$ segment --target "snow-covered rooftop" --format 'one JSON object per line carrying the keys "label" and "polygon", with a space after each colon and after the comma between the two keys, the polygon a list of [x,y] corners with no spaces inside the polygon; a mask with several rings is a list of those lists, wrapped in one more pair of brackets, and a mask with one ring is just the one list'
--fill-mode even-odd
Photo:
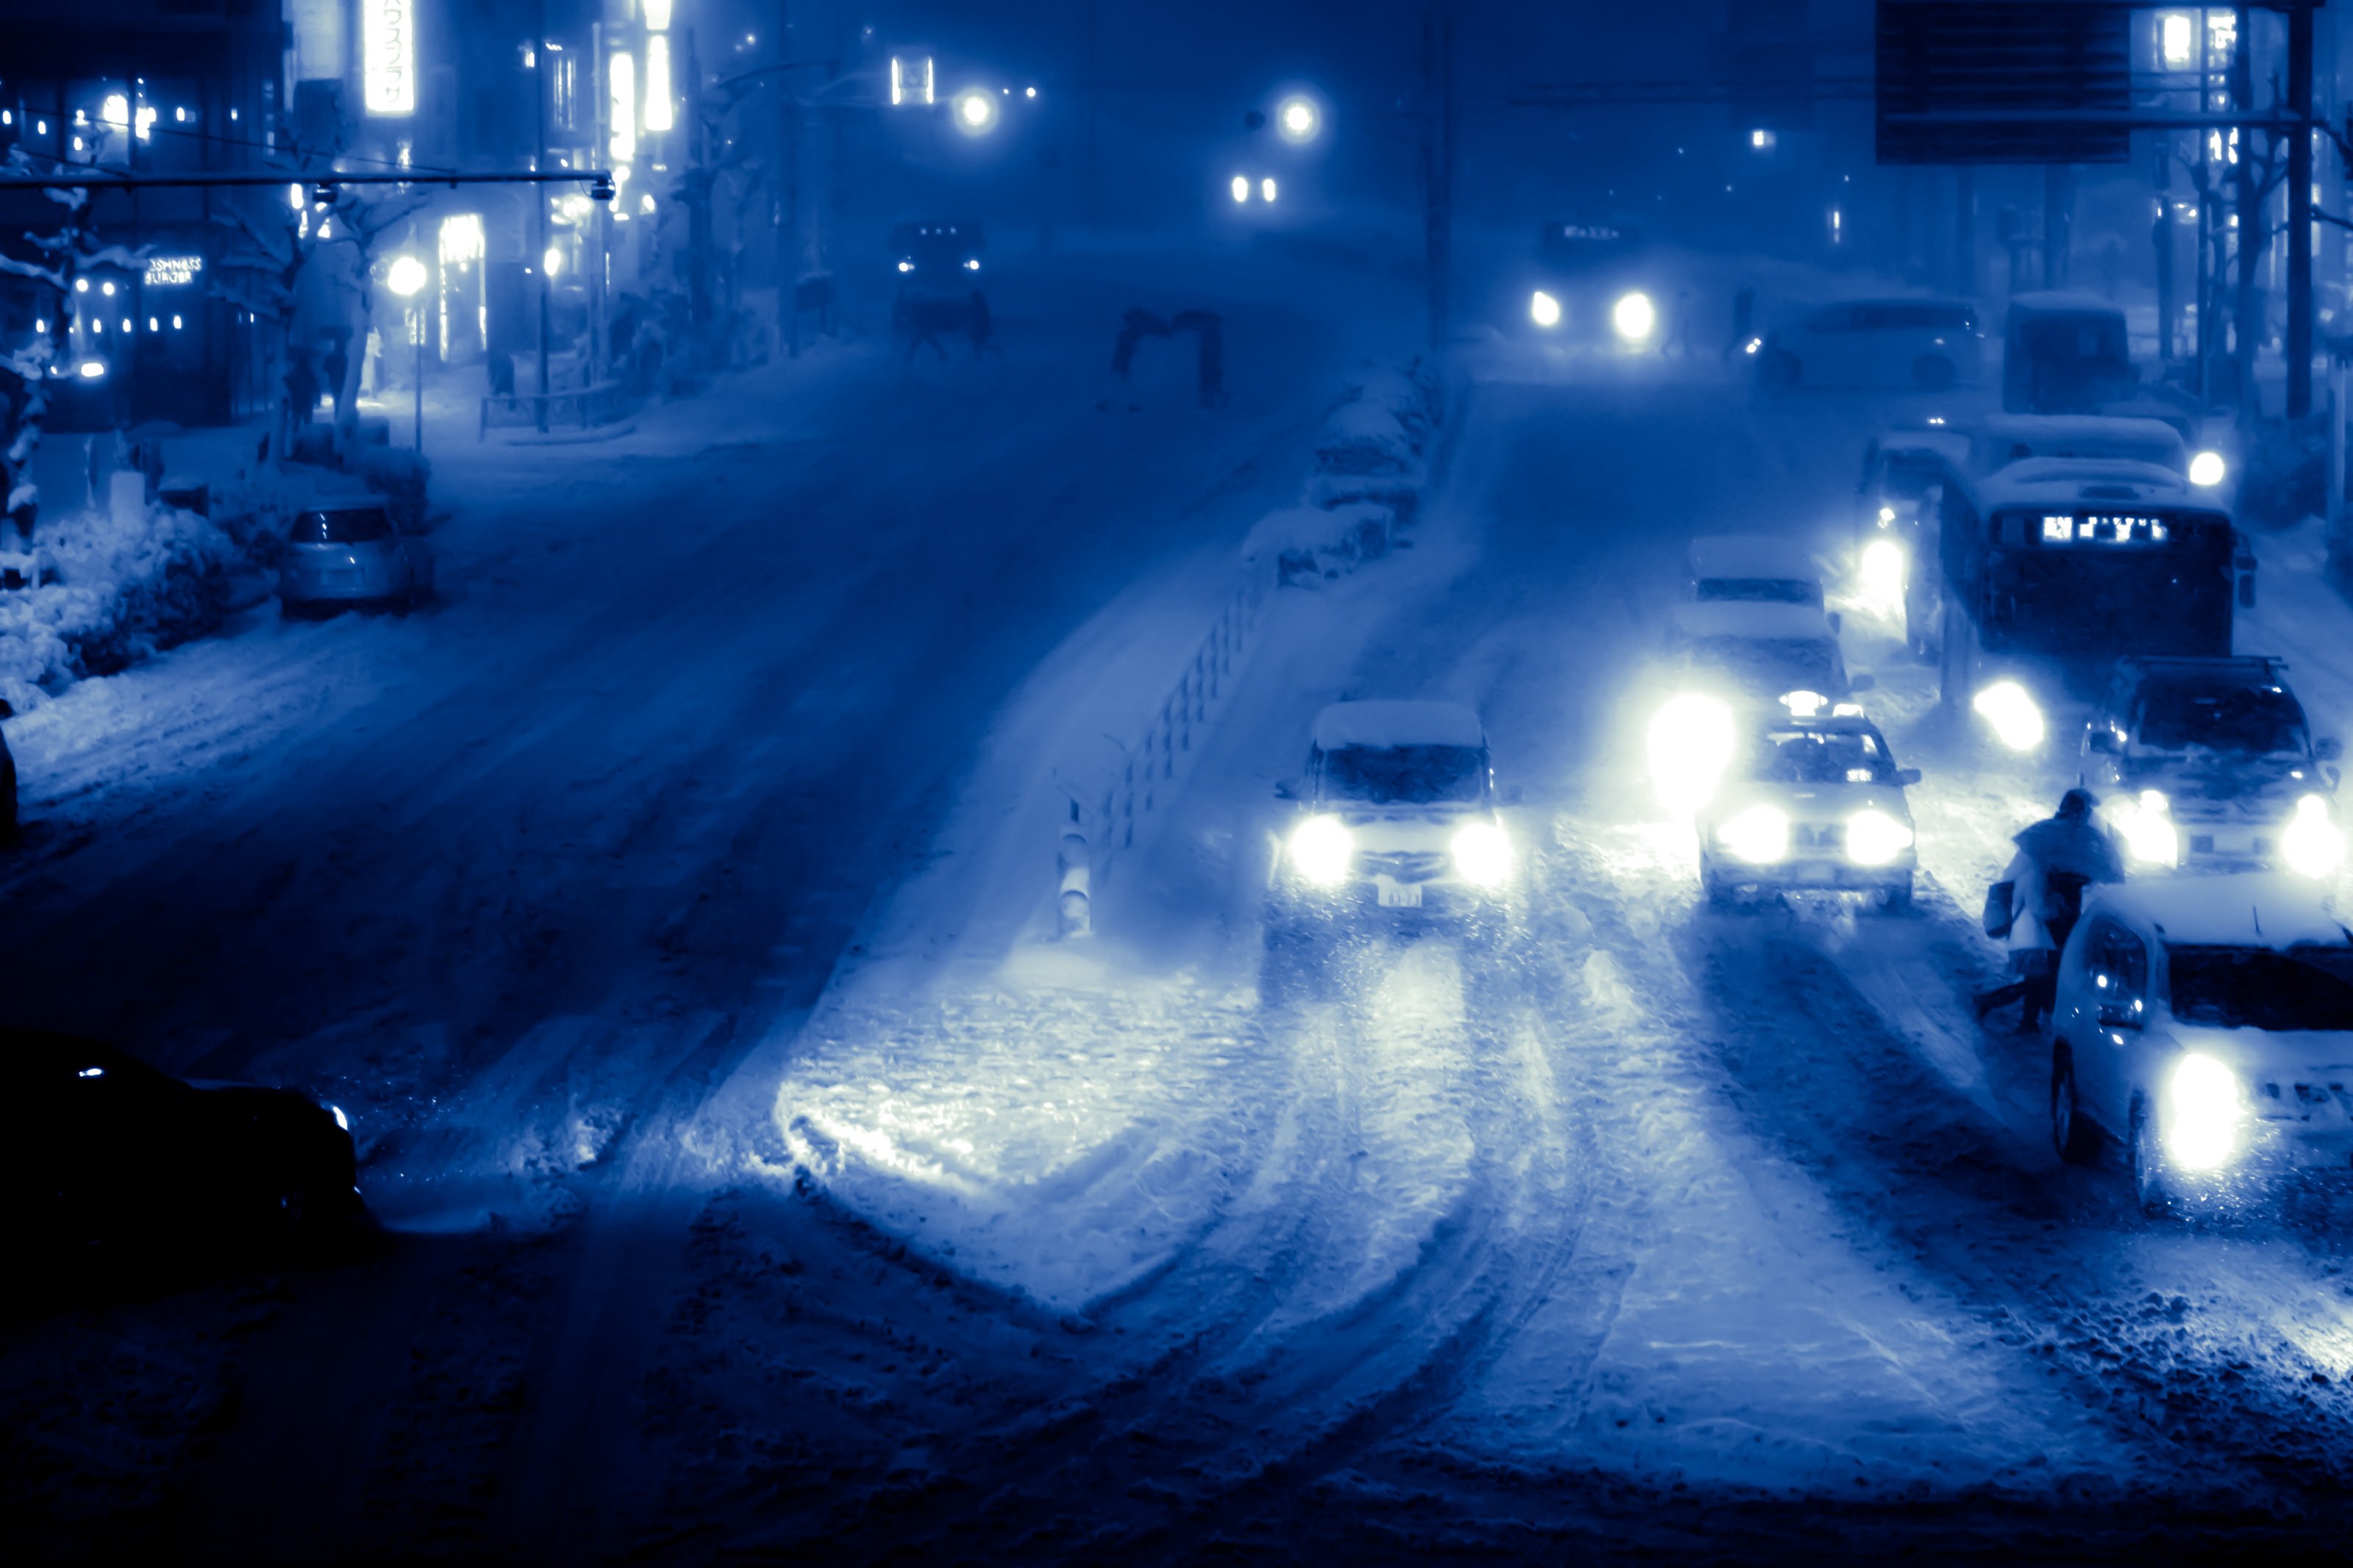
{"label": "snow-covered rooftop", "polygon": [[2009,465],[1979,482],[1979,502],[1988,508],[2011,504],[2032,504],[2073,507],[2083,503],[2171,504],[2193,498],[2182,476],[2154,464],[2123,460],[2052,458],[2028,459]]}
{"label": "snow-covered rooftop", "polygon": [[1823,612],[1808,605],[1746,601],[1710,601],[1674,605],[1672,615],[1678,630],[1691,638],[1733,637],[1763,640],[1831,639],[1835,636]]}
{"label": "snow-covered rooftop", "polygon": [[1725,534],[1699,536],[1690,545],[1689,561],[1693,576],[1701,580],[1757,578],[1815,582],[1818,576],[1812,554],[1794,541],[1765,535]]}
{"label": "snow-covered rooftop", "polygon": [[1414,745],[1481,748],[1486,742],[1479,716],[1467,706],[1445,701],[1382,700],[1342,702],[1327,706],[1318,714],[1313,728],[1314,744],[1325,752],[1349,747],[1383,748]]}
{"label": "snow-covered rooftop", "polygon": [[2260,873],[2222,877],[2155,877],[2096,889],[2086,901],[2085,914],[2103,910],[2156,930],[2169,943],[2285,947],[2300,943],[2346,943],[2353,939],[2327,910],[2316,885],[2281,875]]}

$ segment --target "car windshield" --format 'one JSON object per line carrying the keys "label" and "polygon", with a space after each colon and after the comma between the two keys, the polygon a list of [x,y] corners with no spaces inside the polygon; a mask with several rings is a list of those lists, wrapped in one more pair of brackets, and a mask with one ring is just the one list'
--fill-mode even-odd
{"label": "car windshield", "polygon": [[1894,785],[1896,771],[1885,746],[1872,732],[1858,731],[1826,731],[1796,728],[1768,731],[1762,739],[1754,773],[1758,781],[1799,784],[1871,784]]}
{"label": "car windshield", "polygon": [[2181,1021],[2223,1027],[2284,1032],[2315,1030],[2353,1031],[2353,945],[2310,945],[2284,950],[2224,946],[2168,945],[2173,1013]]}
{"label": "car windshield", "polygon": [[1944,467],[1940,460],[1932,456],[1905,453],[1889,455],[1885,459],[1881,478],[1881,489],[1885,494],[1910,499],[1922,499],[1943,481]]}
{"label": "car windshield", "polygon": [[1776,697],[1793,690],[1810,690],[1831,697],[1843,692],[1836,644],[1826,638],[1767,639],[1740,637],[1706,637],[1694,640],[1693,660],[1704,668],[1715,669],[1765,695]]}
{"label": "car windshield", "polygon": [[1766,577],[1715,577],[1697,580],[1697,598],[1704,602],[1728,601],[1795,604],[1823,607],[1822,591],[1817,582],[1801,579]]}
{"label": "car windshield", "polygon": [[354,508],[309,510],[300,514],[289,532],[290,541],[296,543],[338,544],[377,542],[391,536],[391,527],[387,514],[380,508]]}
{"label": "car windshield", "polygon": [[1323,776],[1329,795],[1377,805],[1474,802],[1481,798],[1485,776],[1483,754],[1476,748],[1437,745],[1404,745],[1390,747],[1346,747],[1325,753]]}
{"label": "car windshield", "polygon": [[2302,753],[2307,750],[2304,715],[2295,699],[2282,689],[2215,682],[2154,688],[2146,698],[2140,740],[2153,750],[2178,751],[2196,746],[2223,752],[2263,753]]}

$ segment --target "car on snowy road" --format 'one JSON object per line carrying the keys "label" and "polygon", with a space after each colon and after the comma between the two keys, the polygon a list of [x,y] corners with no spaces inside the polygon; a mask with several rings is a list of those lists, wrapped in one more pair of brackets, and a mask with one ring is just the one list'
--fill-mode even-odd
{"label": "car on snowy road", "polygon": [[[1703,535],[1692,541],[1687,555],[1690,596],[1693,603],[1736,602],[1808,605],[1819,611],[1824,607],[1824,593],[1812,555],[1801,544],[1771,535]],[[1835,630],[1838,619],[1832,615],[1829,622]]]}
{"label": "car on snowy road", "polygon": [[1736,742],[1721,782],[1694,814],[1703,888],[1711,905],[1729,907],[1742,890],[1864,891],[1891,911],[1907,909],[1913,900],[1917,839],[1905,791],[1921,778],[1917,770],[1898,768],[1883,733],[1852,704],[1820,709],[1801,701],[1780,719]]}
{"label": "car on snowy road", "polygon": [[2137,880],[2093,889],[2060,962],[2051,1085],[2052,1136],[2067,1162],[2091,1163],[2107,1139],[2119,1142],[2139,1205],[2148,1214],[2266,1204],[2299,1179],[2353,1174],[2353,935],[2327,908],[2313,884],[2278,876]]}
{"label": "car on snowy road", "polygon": [[1783,386],[1908,388],[1933,392],[1976,384],[1981,379],[1984,335],[1974,307],[1964,300],[1924,299],[1852,300],[1822,307],[1767,334],[1755,347],[1758,375],[1767,384]]}
{"label": "car on snowy road", "polygon": [[1476,713],[1461,704],[1420,700],[1359,700],[1330,704],[1314,720],[1303,778],[1277,786],[1278,797],[1296,803],[1297,817],[1282,837],[1275,858],[1274,916],[1277,926],[1293,929],[1352,917],[1483,923],[1502,917],[1514,874],[1516,855],[1502,819],[1486,734]]}
{"label": "car on snowy road", "polygon": [[386,503],[374,497],[340,497],[322,501],[297,513],[290,528],[279,581],[281,612],[290,618],[353,607],[415,608],[430,598],[433,589],[432,554],[422,538],[402,528]]}
{"label": "car on snowy road", "polygon": [[322,1238],[361,1215],[353,1140],[343,1112],[295,1091],[239,1084],[197,1084],[177,1079],[119,1049],[73,1037],[26,1030],[0,1030],[0,1083],[5,1083],[15,1126],[0,1145],[0,1173],[16,1239],[42,1252],[89,1260],[208,1251],[228,1243],[278,1249]]}
{"label": "car on snowy road", "polygon": [[1771,714],[1792,694],[1810,694],[1824,704],[1841,701],[1873,684],[1869,674],[1848,672],[1840,646],[1838,627],[1816,604],[1718,598],[1679,604],[1672,611],[1667,652],[1679,682]]}
{"label": "car on snowy road", "polygon": [[2285,869],[2314,879],[2332,877],[2344,862],[2346,842],[2335,816],[2342,743],[2332,736],[2316,739],[2278,658],[2242,656],[2198,658],[2141,657],[2123,658],[2084,728],[2078,781],[2102,799],[2102,815],[2129,867],[2142,871]]}

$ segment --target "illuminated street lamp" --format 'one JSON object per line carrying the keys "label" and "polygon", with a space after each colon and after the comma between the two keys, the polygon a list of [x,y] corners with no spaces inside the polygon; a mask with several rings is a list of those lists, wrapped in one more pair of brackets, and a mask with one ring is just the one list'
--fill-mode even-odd
{"label": "illuminated street lamp", "polygon": [[1278,109],[1275,124],[1285,140],[1297,143],[1314,140],[1320,129],[1320,114],[1315,104],[1305,97],[1294,96],[1284,100]]}
{"label": "illuminated street lamp", "polygon": [[[427,280],[427,269],[421,261],[412,255],[402,255],[391,261],[386,277],[387,287],[406,303],[418,294]],[[413,328],[417,345],[414,445],[420,453],[422,447],[423,358],[425,336],[421,317]]]}

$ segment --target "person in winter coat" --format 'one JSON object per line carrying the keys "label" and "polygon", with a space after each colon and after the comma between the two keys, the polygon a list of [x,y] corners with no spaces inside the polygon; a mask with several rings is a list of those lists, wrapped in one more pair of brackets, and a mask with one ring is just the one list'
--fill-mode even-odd
{"label": "person in winter coat", "polygon": [[2002,879],[2010,889],[2006,935],[2011,966],[2021,978],[1975,998],[1978,1018],[2012,1001],[2021,1002],[2021,1026],[2031,1030],[2050,1014],[2055,996],[2057,960],[2080,916],[2083,889],[2094,883],[2123,881],[2124,869],[2108,837],[2090,818],[2095,799],[2084,789],[2070,789],[2052,817],[2031,825],[2014,837],[2019,848]]}

